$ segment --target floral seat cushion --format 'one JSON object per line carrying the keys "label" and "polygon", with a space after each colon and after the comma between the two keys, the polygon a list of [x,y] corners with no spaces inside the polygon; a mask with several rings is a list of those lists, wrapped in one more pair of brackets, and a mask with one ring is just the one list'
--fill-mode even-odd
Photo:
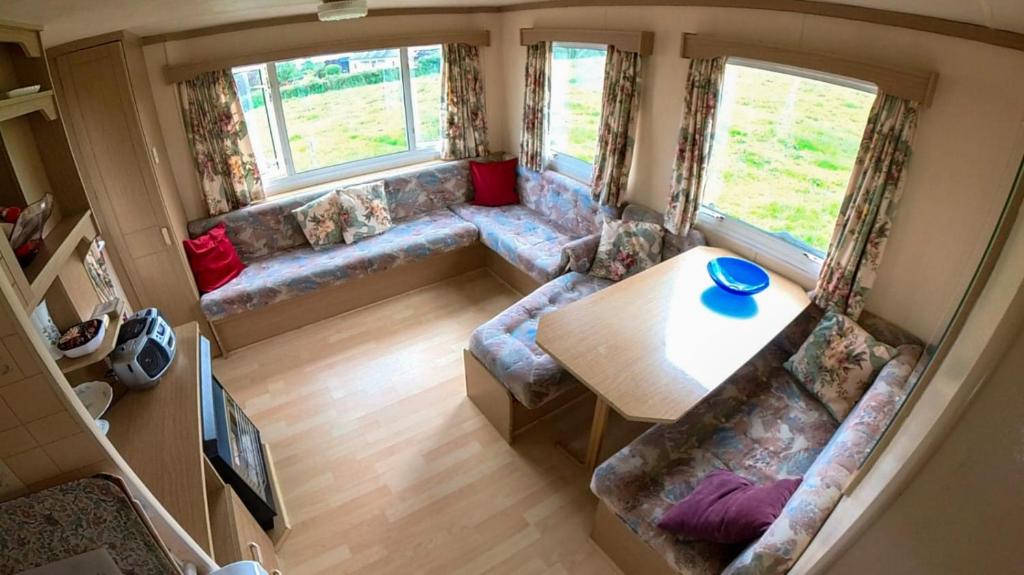
{"label": "floral seat cushion", "polygon": [[[843,487],[885,429],[909,390],[910,373],[922,351],[918,344],[901,345],[895,358],[886,365],[842,425],[838,425],[826,408],[781,366],[820,316],[820,309],[802,317],[696,407],[674,424],[657,425],[597,468],[590,489],[643,540],[682,573],[784,573],[793,563],[830,513]],[[802,476],[804,480],[769,531],[745,550],[712,543],[679,540],[655,525],[669,508],[692,492],[704,476],[717,469],[730,470],[754,482],[763,483],[786,477]],[[882,337],[895,334],[891,326],[871,333]],[[892,343],[916,341],[911,335],[903,334]],[[879,326],[882,320],[874,318],[870,325]]]}
{"label": "floral seat cushion", "polygon": [[398,223],[385,233],[363,239],[353,244],[340,244],[314,251],[308,244],[248,260],[246,269],[234,280],[217,290],[202,296],[201,305],[204,314],[212,321],[313,292],[373,273],[387,270],[403,263],[425,259],[431,256],[469,246],[476,242],[478,236],[477,227],[443,208]]}
{"label": "floral seat cushion", "polygon": [[563,254],[563,248],[577,238],[569,232],[559,227],[538,213],[520,204],[495,207],[486,207],[467,204],[451,206],[452,211],[479,228],[481,242],[496,253],[540,283],[544,283],[560,275],[568,265],[568,256]]}
{"label": "floral seat cushion", "polygon": [[610,285],[611,281],[571,272],[545,284],[474,331],[470,340],[470,351],[512,394],[520,403],[529,408],[536,408],[577,384],[551,357],[539,348],[536,342],[536,329],[541,316],[601,290]]}

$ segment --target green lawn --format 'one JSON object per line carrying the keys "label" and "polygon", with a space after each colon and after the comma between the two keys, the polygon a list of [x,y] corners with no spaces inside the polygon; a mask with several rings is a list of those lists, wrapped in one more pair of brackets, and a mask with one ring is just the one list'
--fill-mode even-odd
{"label": "green lawn", "polygon": [[874,96],[869,93],[822,82],[795,78],[757,69],[729,66],[704,200],[722,212],[768,231],[788,233],[824,253],[827,249]]}
{"label": "green lawn", "polygon": [[[284,99],[283,106],[295,168],[299,172],[407,150],[404,107],[401,81],[395,81],[310,95],[305,97]],[[414,106],[418,112],[416,129],[420,142],[439,139],[440,80],[439,75],[415,78],[413,82]],[[266,113],[262,107],[251,110],[246,116],[258,155],[273,156],[271,139],[260,136],[268,133]]]}
{"label": "green lawn", "polygon": [[551,119],[553,134],[552,148],[591,164],[595,158],[602,103],[604,57],[558,58],[560,48],[556,47],[555,57],[552,62],[552,102]]}
{"label": "green lawn", "polygon": [[[728,69],[704,201],[724,213],[768,231],[786,233],[820,251],[826,251],[874,95],[831,84],[732,65]],[[284,100],[290,143],[297,172],[407,150],[401,83],[394,81]],[[594,159],[600,111],[603,59],[588,58],[554,60],[554,75],[571,78],[559,88],[568,96],[559,98],[565,105],[552,110],[552,127],[559,150],[590,163]],[[440,75],[414,78],[414,95],[419,141],[439,139]],[[254,144],[264,157],[273,150],[267,131],[266,114],[259,107],[247,113]]]}

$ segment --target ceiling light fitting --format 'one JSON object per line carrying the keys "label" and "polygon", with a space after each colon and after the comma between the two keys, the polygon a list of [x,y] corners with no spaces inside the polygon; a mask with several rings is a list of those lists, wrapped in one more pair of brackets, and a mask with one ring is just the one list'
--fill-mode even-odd
{"label": "ceiling light fitting", "polygon": [[359,18],[367,16],[368,11],[367,0],[338,0],[336,1],[324,1],[318,8],[318,20],[326,22]]}

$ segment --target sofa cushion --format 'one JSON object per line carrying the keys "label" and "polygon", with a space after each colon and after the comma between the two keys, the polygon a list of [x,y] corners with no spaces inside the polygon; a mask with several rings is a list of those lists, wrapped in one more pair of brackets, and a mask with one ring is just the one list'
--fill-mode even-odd
{"label": "sofa cushion", "polygon": [[321,249],[343,241],[342,223],[343,219],[343,212],[340,197],[337,192],[331,192],[313,200],[306,204],[292,211],[310,246],[314,249]]}
{"label": "sofa cushion", "polygon": [[390,208],[392,219],[398,221],[467,201],[472,197],[472,191],[468,160],[441,163],[406,171],[383,178]]}
{"label": "sofa cushion", "polygon": [[599,246],[590,272],[593,276],[619,281],[648,269],[661,261],[662,241],[663,230],[660,224],[644,222],[627,222],[619,220],[607,220],[604,225]]}
{"label": "sofa cushion", "polygon": [[469,350],[512,394],[520,403],[529,408],[536,408],[578,383],[547,354],[540,349],[536,342],[536,332],[539,319],[542,315],[561,308],[609,286],[613,282],[577,273],[568,273],[545,284],[474,331],[470,340]]}
{"label": "sofa cushion", "polygon": [[202,293],[210,292],[223,286],[239,275],[245,268],[239,257],[235,248],[227,237],[223,226],[216,226],[208,232],[194,239],[183,241],[183,247],[198,289]]}
{"label": "sofa cushion", "polygon": [[444,208],[400,222],[384,234],[367,238],[355,244],[340,244],[316,252],[307,245],[250,260],[246,269],[232,282],[213,292],[201,297],[201,306],[208,319],[215,320],[310,293],[376,272],[384,271],[403,263],[425,259],[431,256],[469,246],[477,241],[477,228]]}
{"label": "sofa cushion", "polygon": [[350,187],[338,191],[340,206],[342,211],[343,235],[345,243],[351,244],[365,238],[381,234],[392,228],[393,224],[382,181]]}
{"label": "sofa cushion", "polygon": [[470,168],[474,192],[473,205],[494,207],[517,204],[519,200],[516,190],[516,173],[519,159],[513,158],[508,160],[493,162],[480,162],[470,161]]}
{"label": "sofa cushion", "polygon": [[514,205],[495,207],[476,206],[469,204],[452,205],[452,211],[478,227],[482,243],[540,283],[545,283],[561,274],[567,266],[567,255],[563,256],[563,247],[575,239],[567,230],[562,229],[538,213],[522,205]]}
{"label": "sofa cushion", "polygon": [[[686,235],[680,235],[665,231],[663,238],[662,260],[666,260],[676,256],[694,247],[708,245],[704,234],[692,226]],[[640,204],[630,204],[625,207],[622,216],[622,221],[639,221],[663,225],[665,217],[661,213]]]}
{"label": "sofa cushion", "polygon": [[878,341],[851,319],[838,313],[828,311],[796,353],[784,365],[794,377],[818,398],[839,422],[843,420],[881,369],[895,354],[895,348]]}
{"label": "sofa cushion", "polygon": [[[333,190],[323,188],[272,199],[218,216],[192,221],[188,226],[190,237],[197,237],[219,223],[224,223],[229,237],[237,249],[243,261],[266,256],[276,252],[305,245],[307,241],[292,211]],[[472,193],[469,177],[468,161],[464,160],[420,167],[383,177],[391,218],[396,222],[468,200]]]}
{"label": "sofa cushion", "polygon": [[517,181],[517,188],[521,203],[555,224],[575,237],[579,237],[600,233],[605,219],[614,219],[618,217],[618,209],[599,205],[592,197],[589,185],[552,171],[533,172],[520,166]]}
{"label": "sofa cushion", "polygon": [[716,470],[703,478],[692,493],[669,509],[658,521],[658,527],[688,539],[730,544],[749,543],[762,535],[780,514],[785,504],[799,485],[800,478],[784,478],[768,484],[756,485],[741,476],[727,470]]}

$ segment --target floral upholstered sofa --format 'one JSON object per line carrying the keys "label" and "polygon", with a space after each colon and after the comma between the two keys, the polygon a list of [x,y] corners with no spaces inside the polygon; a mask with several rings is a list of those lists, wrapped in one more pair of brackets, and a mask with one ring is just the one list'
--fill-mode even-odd
{"label": "floral upholstered sofa", "polygon": [[598,204],[592,199],[590,186],[552,171],[537,173],[520,167],[518,171],[517,190],[520,200],[519,204],[496,207],[486,207],[464,204],[452,206],[454,212],[479,228],[481,242],[515,267],[523,271],[540,285],[563,274],[569,263],[570,254],[579,249],[596,249],[605,218],[619,216],[616,210]]}
{"label": "floral upholstered sofa", "polygon": [[304,295],[409,262],[470,246],[478,240],[478,228],[447,209],[452,205],[467,201],[471,196],[468,161],[460,161],[438,165],[384,178],[386,192],[394,227],[385,233],[350,244],[339,244],[328,249],[314,250],[309,244],[292,211],[328,192],[324,190],[294,195],[278,201],[270,201],[218,216],[189,223],[189,233],[193,238],[223,222],[228,235],[247,267],[239,276],[224,286],[201,297],[200,304],[205,317],[214,321]]}
{"label": "floral upholstered sofa", "polygon": [[[299,299],[416,262],[436,261],[442,256],[465,252],[468,256],[446,263],[437,263],[432,275],[423,272],[412,281],[398,280],[369,290],[393,289],[400,284],[415,287],[476,268],[494,261],[488,258],[466,265],[470,253],[484,253],[488,250],[466,250],[482,243],[510,268],[493,270],[523,292],[564,273],[573,259],[596,248],[604,219],[618,212],[596,205],[587,186],[552,172],[536,173],[521,169],[516,182],[521,204],[498,207],[479,207],[468,203],[474,195],[467,160],[424,166],[382,178],[394,227],[379,235],[318,250],[311,248],[292,211],[331,191],[327,189],[291,195],[213,217],[189,222],[188,230],[193,239],[222,223],[246,267],[233,281],[200,297],[200,308],[213,327],[223,349],[231,349],[330,315],[313,304],[305,304]],[[270,307],[290,300],[294,306],[310,307],[297,313]],[[257,318],[244,315],[258,310],[267,317]]]}
{"label": "floral upholstered sofa", "polygon": [[[569,248],[566,264],[571,271],[546,283],[474,331],[466,355],[467,393],[508,442],[524,426],[539,416],[560,406],[556,398],[571,396],[572,389],[582,391],[582,385],[536,345],[536,333],[540,317],[599,291],[613,284],[611,280],[587,275],[599,243],[599,234],[595,239],[585,238]],[[665,233],[661,259],[668,259],[690,248],[706,243],[702,233],[692,229],[686,237]],[[506,419],[503,413],[494,413],[491,406],[477,400],[480,395],[487,396],[481,378],[509,394],[511,417]],[[627,206],[622,215],[623,221],[645,221],[661,224],[662,214],[635,204]],[[535,411],[528,415],[522,409]]]}
{"label": "floral upholstered sofa", "polygon": [[[614,516],[628,527],[626,533],[643,541],[642,548],[663,558],[671,572],[694,574],[783,574],[794,564],[838,502],[843,491],[908,394],[912,374],[922,352],[921,342],[901,329],[867,312],[857,322],[878,340],[897,347],[897,354],[881,370],[871,385],[841,423],[782,366],[800,346],[822,316],[822,310],[812,305],[769,345],[689,413],[673,424],[656,425],[598,467],[593,476],[591,489]],[[717,469],[729,470],[758,484],[802,475],[803,481],[778,518],[761,538],[744,548],[699,541],[683,541],[656,526],[660,518],[669,508],[692,492],[704,476]]]}

